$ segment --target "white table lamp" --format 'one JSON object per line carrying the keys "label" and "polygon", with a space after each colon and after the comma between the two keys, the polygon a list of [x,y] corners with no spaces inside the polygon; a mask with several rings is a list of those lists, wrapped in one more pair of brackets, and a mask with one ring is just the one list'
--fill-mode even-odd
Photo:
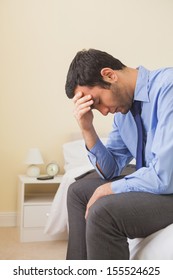
{"label": "white table lamp", "polygon": [[27,155],[25,162],[28,166],[27,171],[27,175],[30,177],[36,177],[40,175],[40,170],[39,166],[36,165],[40,165],[44,163],[43,159],[40,152],[38,148],[30,148]]}

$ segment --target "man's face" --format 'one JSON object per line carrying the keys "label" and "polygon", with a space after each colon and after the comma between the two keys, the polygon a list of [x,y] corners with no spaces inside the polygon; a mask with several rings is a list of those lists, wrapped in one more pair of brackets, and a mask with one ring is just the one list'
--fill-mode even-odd
{"label": "man's face", "polygon": [[110,87],[110,89],[101,88],[98,86],[91,87],[85,86],[77,86],[76,91],[75,89],[75,94],[78,92],[82,92],[83,96],[90,95],[91,95],[92,98],[94,102],[91,108],[100,111],[100,113],[106,116],[109,112],[113,114],[117,112],[121,112],[122,114],[126,114],[129,110],[131,107],[132,103],[132,99],[128,92],[126,88],[120,84],[116,83],[112,83]]}

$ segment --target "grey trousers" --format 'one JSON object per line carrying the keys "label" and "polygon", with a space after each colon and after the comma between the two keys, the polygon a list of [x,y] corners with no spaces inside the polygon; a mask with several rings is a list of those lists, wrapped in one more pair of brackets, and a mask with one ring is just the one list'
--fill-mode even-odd
{"label": "grey trousers", "polygon": [[84,259],[93,260],[125,260],[129,259],[129,250],[127,238],[145,237],[173,223],[173,194],[169,195],[159,195],[141,192],[132,192],[109,195],[99,199],[93,204],[89,211],[87,219],[85,221],[85,212],[88,201],[97,187],[107,182],[101,178],[94,172],[78,180],[69,187],[67,201],[69,224],[69,236],[66,260],[80,260]]}

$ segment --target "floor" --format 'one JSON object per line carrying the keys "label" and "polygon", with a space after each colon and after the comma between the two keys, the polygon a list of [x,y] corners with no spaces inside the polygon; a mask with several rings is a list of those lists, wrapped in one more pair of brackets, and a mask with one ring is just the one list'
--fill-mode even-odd
{"label": "floor", "polygon": [[59,241],[39,242],[33,242],[21,243],[19,240],[18,231],[16,227],[0,227],[0,260],[55,260],[64,260],[66,255],[67,241]]}

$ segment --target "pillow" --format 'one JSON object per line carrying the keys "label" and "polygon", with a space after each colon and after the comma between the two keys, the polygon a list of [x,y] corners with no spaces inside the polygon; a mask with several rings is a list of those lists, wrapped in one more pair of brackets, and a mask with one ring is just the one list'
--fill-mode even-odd
{"label": "pillow", "polygon": [[[91,169],[93,169],[93,167],[88,157],[87,152],[85,145],[85,143],[83,139],[73,141],[63,144],[63,150],[64,160],[65,162],[64,167],[65,171],[66,171],[73,168],[79,167],[90,164],[91,165]],[[107,140],[107,138],[100,138],[104,145],[105,144]]]}
{"label": "pillow", "polygon": [[64,167],[65,171],[83,165],[90,163],[87,155],[87,151],[85,147],[85,143],[83,139],[79,140],[73,141],[63,144],[63,153],[65,162]]}

